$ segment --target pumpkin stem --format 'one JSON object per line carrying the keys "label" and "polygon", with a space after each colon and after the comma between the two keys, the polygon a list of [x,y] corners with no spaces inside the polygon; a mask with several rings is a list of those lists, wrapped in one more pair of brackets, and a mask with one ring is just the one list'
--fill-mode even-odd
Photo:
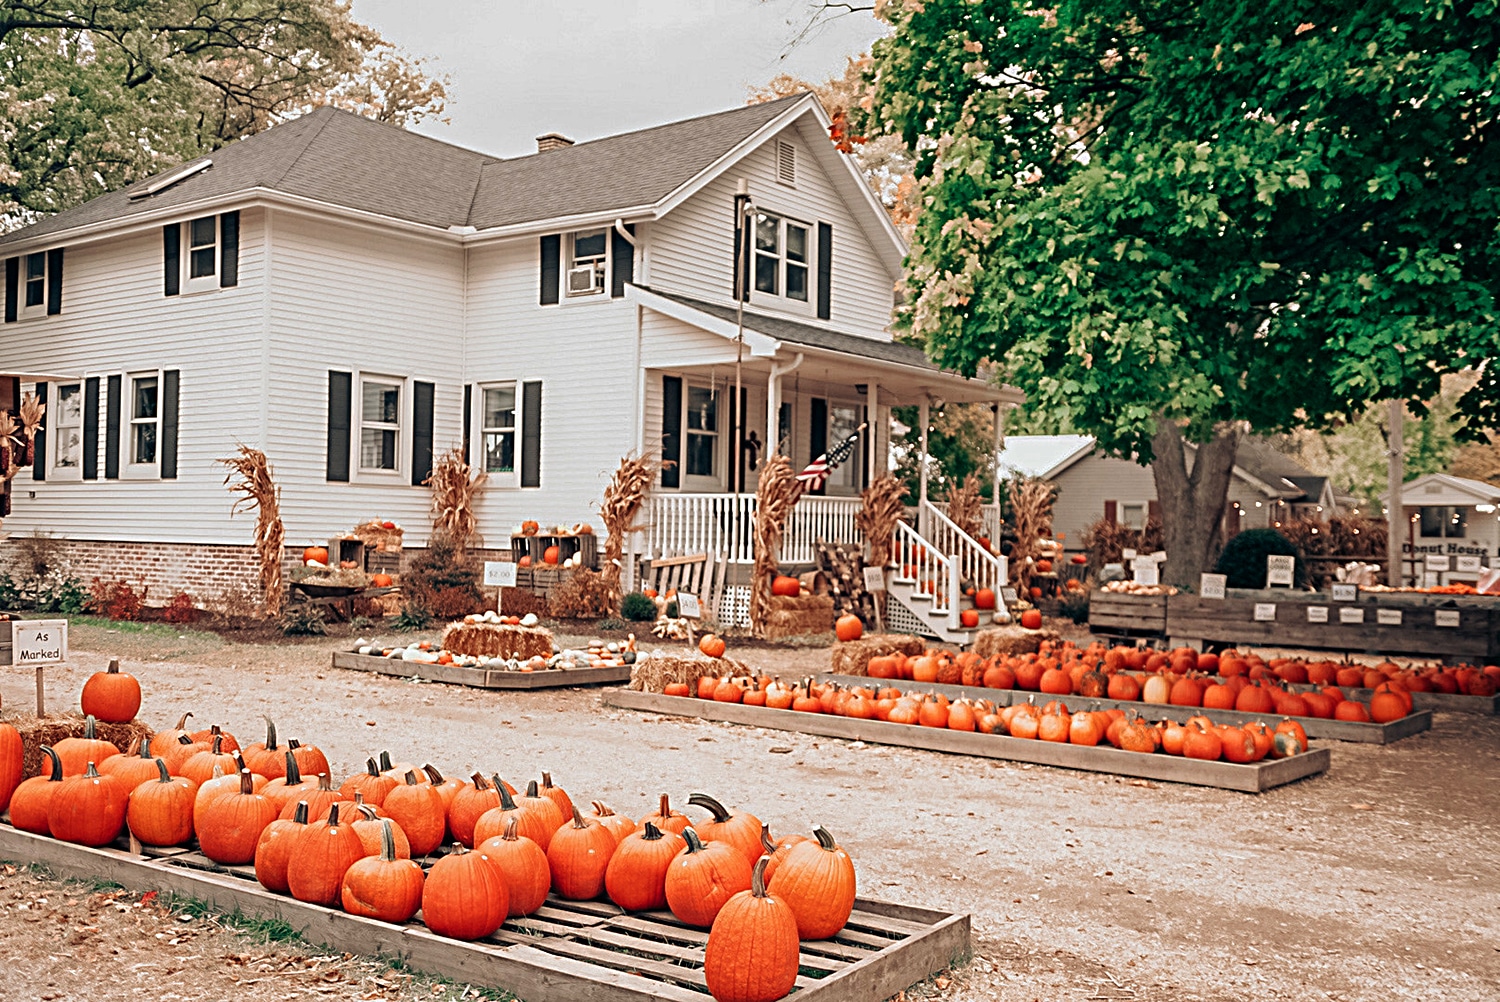
{"label": "pumpkin stem", "polygon": [[[388,819],[381,819],[381,859],[385,862],[395,862],[396,854],[392,822]],[[373,811],[371,817],[373,818]]]}
{"label": "pumpkin stem", "polygon": [[545,790],[555,788],[550,776],[550,772],[544,771],[541,774],[541,788]]}
{"label": "pumpkin stem", "polygon": [[356,792],[354,802],[357,807],[361,807],[365,804],[362,792]]}
{"label": "pumpkin stem", "polygon": [[240,785],[240,793],[247,796],[253,794],[253,774],[247,769],[239,771]]}
{"label": "pumpkin stem", "polygon": [[663,833],[653,823],[648,821],[644,824],[641,839],[648,841],[655,841],[663,838]]}
{"label": "pumpkin stem", "polygon": [[88,740],[94,740],[96,736],[95,732],[96,728],[96,719],[91,715],[86,716],[83,737]]}
{"label": "pumpkin stem", "polygon": [[406,785],[411,786],[419,785],[415,772],[411,770],[408,770],[405,775],[405,781]]}
{"label": "pumpkin stem", "polygon": [[423,770],[427,775],[434,786],[440,785],[445,781],[443,776],[434,765],[430,764],[423,765]]}
{"label": "pumpkin stem", "polygon": [[538,783],[535,779],[528,782],[524,795],[525,797],[534,799],[541,796],[539,790]]}
{"label": "pumpkin stem", "polygon": [[771,858],[767,855],[761,855],[752,869],[752,885],[751,890],[754,897],[763,898],[767,896],[765,884],[764,871]]}
{"label": "pumpkin stem", "polygon": [[517,810],[518,806],[510,793],[508,788],[497,774],[493,777],[494,781],[494,785],[498,791],[500,796],[502,810],[507,812]]}
{"label": "pumpkin stem", "polygon": [[157,758],[155,761],[158,768],[161,783],[170,783],[172,778],[163,759]]}
{"label": "pumpkin stem", "polygon": [[194,743],[191,737],[187,734],[181,734],[178,738],[178,743],[184,745],[190,745]]}
{"label": "pumpkin stem", "polygon": [[149,759],[153,757],[149,752],[150,739],[143,736],[140,740],[138,748],[139,757],[143,759]]}
{"label": "pumpkin stem", "polygon": [[213,736],[211,748],[212,754],[216,756],[222,754],[222,734],[216,733]]}
{"label": "pumpkin stem", "polygon": [[729,820],[732,815],[719,801],[703,793],[693,793],[689,798],[689,804],[706,808],[711,812],[716,823],[723,823]]}
{"label": "pumpkin stem", "polygon": [[99,774],[93,761],[88,761],[84,775],[88,778],[99,778]]}
{"label": "pumpkin stem", "polygon": [[334,802],[330,807],[329,815],[327,820],[329,827],[334,827],[338,825],[339,821],[339,802]]}
{"label": "pumpkin stem", "polygon": [[332,791],[330,776],[326,773],[318,773],[318,789],[321,791]]}
{"label": "pumpkin stem", "polygon": [[293,821],[298,824],[307,824],[309,813],[309,804],[305,801],[298,801],[296,808],[294,810]]}
{"label": "pumpkin stem", "polygon": [[659,816],[664,819],[671,818],[671,812],[668,793],[662,793],[660,796],[659,811]]}
{"label": "pumpkin stem", "polygon": [[266,740],[264,744],[265,750],[272,753],[278,749],[277,738],[277,734],[274,722],[269,716],[264,717],[267,726],[266,731]]}
{"label": "pumpkin stem", "polygon": [[599,817],[607,817],[616,814],[608,806],[598,801],[594,801],[590,803],[594,810],[594,814]]}
{"label": "pumpkin stem", "polygon": [[378,816],[375,808],[366,804],[357,804],[357,808],[360,814],[367,820],[377,820]]}
{"label": "pumpkin stem", "polygon": [[837,844],[830,832],[821,825],[814,825],[812,831],[822,849],[829,851],[833,851],[837,849]]}
{"label": "pumpkin stem", "polygon": [[379,762],[381,771],[389,770],[393,768],[393,764],[389,750],[385,750],[380,753]]}
{"label": "pumpkin stem", "polygon": [[111,658],[108,664],[106,672],[108,674],[118,674],[120,666],[118,658]]}
{"label": "pumpkin stem", "polygon": [[760,841],[767,854],[774,854],[778,849],[770,836],[768,824],[763,823],[761,827]]}
{"label": "pumpkin stem", "polygon": [[188,718],[192,716],[192,712],[184,712],[181,716],[174,729],[176,731],[181,731],[185,730]]}
{"label": "pumpkin stem", "polygon": [[298,764],[292,751],[285,752],[286,762],[285,785],[289,787],[297,785],[302,782],[302,778]]}
{"label": "pumpkin stem", "polygon": [[472,775],[471,779],[476,790],[485,790],[491,788],[491,784],[483,776],[481,772],[477,772]]}
{"label": "pumpkin stem", "polygon": [[292,738],[294,739],[288,739],[287,744],[287,748],[291,750],[295,750],[301,747],[300,740]]}
{"label": "pumpkin stem", "polygon": [[43,745],[39,748],[44,754],[48,756],[51,762],[51,771],[49,777],[49,782],[61,782],[63,778],[63,771],[60,759],[53,748],[49,746]]}
{"label": "pumpkin stem", "polygon": [[519,839],[518,830],[518,824],[516,819],[513,815],[507,821],[502,837],[505,841],[515,841]]}
{"label": "pumpkin stem", "polygon": [[692,827],[688,827],[683,830],[682,834],[687,843],[687,847],[685,851],[689,854],[695,853],[704,850],[704,844],[698,835]]}
{"label": "pumpkin stem", "polygon": [[573,827],[577,829],[585,829],[589,827],[589,823],[582,816],[576,804],[573,808]]}

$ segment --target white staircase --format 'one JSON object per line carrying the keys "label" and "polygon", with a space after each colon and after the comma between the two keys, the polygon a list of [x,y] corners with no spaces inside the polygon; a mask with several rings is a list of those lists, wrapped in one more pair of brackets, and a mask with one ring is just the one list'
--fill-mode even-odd
{"label": "white staircase", "polygon": [[[952,643],[968,644],[975,629],[962,626],[961,613],[973,605],[965,590],[990,588],[998,595],[1008,576],[1005,561],[983,548],[929,501],[920,512],[927,529],[925,535],[906,523],[898,523],[893,546],[895,567],[889,572],[888,595],[909,611],[922,626],[922,633]],[[990,612],[981,612],[981,627],[990,625]]]}

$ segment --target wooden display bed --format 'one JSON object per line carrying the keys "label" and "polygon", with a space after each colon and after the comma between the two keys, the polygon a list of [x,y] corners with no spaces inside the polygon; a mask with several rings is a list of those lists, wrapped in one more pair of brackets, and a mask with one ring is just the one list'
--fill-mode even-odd
{"label": "wooden display bed", "polygon": [[[1060,699],[1070,711],[1118,708],[1128,712],[1137,711],[1148,720],[1171,719],[1182,721],[1193,715],[1202,715],[1217,723],[1241,724],[1258,720],[1278,721],[1280,714],[1264,714],[1085,697],[1076,695],[1058,696],[1027,690],[1007,690],[939,684],[881,680],[827,673],[814,676],[821,681],[837,682],[842,685],[891,685],[903,691],[921,692],[936,691],[953,698],[988,699],[997,706],[1008,706],[1033,700],[1038,707],[1054,699]],[[1309,738],[1361,743],[1387,744],[1430,729],[1432,721],[1431,710],[1417,710],[1400,720],[1385,724],[1353,722],[1303,716],[1292,718],[1302,725]]]}
{"label": "wooden display bed", "polygon": [[[1500,692],[1493,696],[1474,696],[1436,692],[1411,692],[1414,711],[1438,711],[1471,713],[1482,715],[1500,715]],[[1373,697],[1373,690],[1365,688],[1344,689],[1348,698],[1367,702]],[[1290,689],[1298,691],[1309,691],[1320,687],[1308,685],[1292,685]]]}
{"label": "wooden display bed", "polygon": [[1253,793],[1259,793],[1327,770],[1331,756],[1327,748],[1316,748],[1291,758],[1250,764],[1202,761],[1164,755],[1131,752],[1109,747],[1087,747],[1025,739],[784,710],[626,690],[614,690],[603,694],[603,704],[617,708],[655,712],[940,752],[1022,762]]}
{"label": "wooden display bed", "polygon": [[1089,595],[1089,627],[1091,632],[1111,636],[1162,636],[1166,631],[1167,596],[1145,596],[1096,590]]}
{"label": "wooden display bed", "polygon": [[[39,864],[62,877],[113,882],[132,890],[166,892],[199,900],[216,910],[287,922],[304,939],[340,950],[386,957],[439,976],[505,990],[527,1000],[562,998],[606,1002],[646,1002],[657,999],[703,1002],[708,999],[701,968],[707,933],[683,925],[667,912],[627,914],[609,902],[568,902],[553,897],[536,915],[510,920],[487,941],[464,942],[437,936],[416,921],[400,927],[270,893],[257,883],[251,867],[220,867],[193,850],[151,850],[149,857],[118,848],[92,849],[26,833],[0,823],[0,860]],[[964,959],[971,949],[969,916],[860,899],[846,928],[830,941],[804,942],[795,998],[844,1002],[881,1002],[915,983]]]}
{"label": "wooden display bed", "polygon": [[603,668],[584,668],[527,672],[496,670],[417,662],[345,652],[334,652],[332,660],[333,667],[370,672],[405,678],[418,677],[426,680],[491,689],[535,689],[629,682],[632,666],[624,665]]}

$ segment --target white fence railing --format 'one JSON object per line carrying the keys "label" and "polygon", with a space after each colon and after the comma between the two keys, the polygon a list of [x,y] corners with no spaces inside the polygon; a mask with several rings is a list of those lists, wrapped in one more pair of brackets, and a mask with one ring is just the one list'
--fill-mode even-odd
{"label": "white fence railing", "polygon": [[[982,505],[982,534],[997,546],[1002,537],[1000,510],[998,505],[994,504]],[[948,506],[946,502],[929,501],[930,510],[938,511],[946,515]],[[914,512],[919,509],[909,509]]]}
{"label": "white fence railing", "polygon": [[979,589],[992,589],[997,595],[1006,583],[1006,570],[1003,560],[987,550],[961,529],[930,501],[926,524],[926,535],[929,545],[955,562],[961,584]]}
{"label": "white fence railing", "polygon": [[946,556],[905,521],[897,523],[894,542],[895,564],[894,575],[898,581],[911,584],[919,596],[927,596],[932,600],[932,613],[948,619],[952,627],[958,627],[959,609],[957,598],[959,584],[956,561]]}
{"label": "white fence railing", "polygon": [[[724,556],[731,563],[753,562],[753,520],[757,504],[754,494],[652,494],[645,515],[645,556],[677,556],[698,553]],[[809,564],[814,562],[813,543],[819,539],[839,543],[863,542],[854,520],[860,506],[860,499],[810,496],[801,498],[793,509],[781,547],[780,560],[788,564]]]}

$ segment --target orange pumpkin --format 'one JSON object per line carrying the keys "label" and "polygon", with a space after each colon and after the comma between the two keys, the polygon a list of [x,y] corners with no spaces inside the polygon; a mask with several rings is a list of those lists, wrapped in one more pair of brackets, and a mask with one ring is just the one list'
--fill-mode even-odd
{"label": "orange pumpkin", "polygon": [[966,609],[961,611],[960,616],[961,627],[968,629],[973,629],[979,627],[979,613],[974,609]]}
{"label": "orange pumpkin", "polygon": [[726,643],[722,637],[714,634],[706,634],[699,640],[699,651],[709,657],[720,658],[724,656],[726,649]]}
{"label": "orange pumpkin", "polygon": [[973,598],[974,607],[980,610],[994,610],[996,607],[996,596],[994,590],[987,588],[983,588],[976,591]]}
{"label": "orange pumpkin", "polygon": [[375,587],[391,587],[394,583],[391,575],[383,573],[378,573],[371,576],[371,584]]}
{"label": "orange pumpkin", "polygon": [[518,568],[525,569],[532,567],[532,559],[529,554],[527,555],[523,555],[517,562]]}
{"label": "orange pumpkin", "polygon": [[1042,625],[1042,617],[1040,611],[1035,609],[1028,609],[1023,612],[1021,616],[1020,625],[1026,629],[1040,629]]}
{"label": "orange pumpkin", "polygon": [[304,563],[310,562],[314,562],[327,565],[329,560],[329,552],[326,547],[315,546],[305,548],[302,555]]}
{"label": "orange pumpkin", "polygon": [[545,548],[543,555],[544,564],[555,565],[560,562],[560,548],[555,544]]}
{"label": "orange pumpkin", "polygon": [[850,642],[858,640],[862,637],[863,624],[859,617],[849,613],[845,613],[836,620],[835,631],[837,639],[842,642]]}
{"label": "orange pumpkin", "polygon": [[780,575],[773,579],[772,586],[772,594],[778,596],[796,597],[800,595],[801,585],[799,579],[787,576]]}

